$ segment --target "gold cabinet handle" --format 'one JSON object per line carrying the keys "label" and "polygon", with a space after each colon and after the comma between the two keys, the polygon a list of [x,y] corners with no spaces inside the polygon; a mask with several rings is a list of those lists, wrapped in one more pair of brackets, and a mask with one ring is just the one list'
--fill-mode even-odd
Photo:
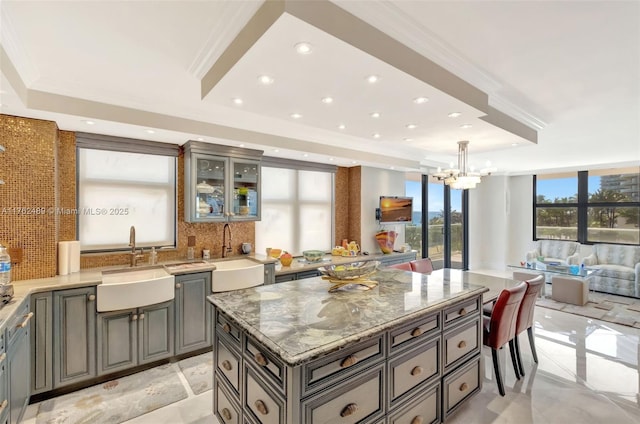
{"label": "gold cabinet handle", "polygon": [[133,314],[131,318],[132,321],[136,321],[138,320],[138,316],[137,314]]}
{"label": "gold cabinet handle", "polygon": [[228,408],[223,408],[221,412],[222,417],[227,421],[231,420],[232,419],[232,415]]}
{"label": "gold cabinet handle", "polygon": [[466,341],[463,340],[459,342],[457,346],[458,346],[458,348],[462,349],[466,347],[467,346]]}
{"label": "gold cabinet handle", "polygon": [[355,365],[358,361],[359,359],[354,355],[349,355],[340,363],[341,368],[346,368]]}
{"label": "gold cabinet handle", "polygon": [[4,361],[6,358],[6,353],[2,352],[4,353],[0,354],[0,363],[4,362]]}
{"label": "gold cabinet handle", "polygon": [[2,413],[8,405],[8,401],[6,398],[5,401],[4,399],[0,405],[0,416]]}
{"label": "gold cabinet handle", "polygon": [[256,353],[254,356],[255,361],[260,365],[262,366],[266,366],[268,363],[268,362],[265,356],[261,353]]}
{"label": "gold cabinet handle", "polygon": [[232,365],[228,360],[224,360],[222,363],[222,366],[225,370],[230,371],[233,369]]}
{"label": "gold cabinet handle", "polygon": [[459,315],[463,316],[467,314],[467,312],[465,308],[463,308],[459,311]]}
{"label": "gold cabinet handle", "polygon": [[341,418],[342,417],[347,417],[353,414],[358,410],[358,406],[354,403],[350,403],[344,407],[340,413]]}
{"label": "gold cabinet handle", "polygon": [[[178,289],[180,289],[182,285],[181,283],[176,283],[175,287]],[[225,410],[229,411],[225,408],[224,410]]]}
{"label": "gold cabinet handle", "polygon": [[423,368],[419,366],[417,366],[413,368],[410,373],[412,376],[416,376],[421,374],[423,372]]}
{"label": "gold cabinet handle", "polygon": [[423,333],[422,329],[418,327],[413,330],[412,329],[411,336],[415,337],[419,336]]}
{"label": "gold cabinet handle", "polygon": [[267,407],[265,403],[261,400],[256,400],[255,404],[254,404],[257,410],[263,415],[267,415],[269,412]]}
{"label": "gold cabinet handle", "polygon": [[31,318],[32,318],[34,314],[33,312],[29,312],[28,314],[24,316],[24,320],[19,324],[15,327],[18,328],[22,328],[26,327],[26,326]]}
{"label": "gold cabinet handle", "polygon": [[465,383],[462,383],[459,388],[460,391],[466,391],[468,389],[468,385],[465,381]]}
{"label": "gold cabinet handle", "polygon": [[96,297],[96,296],[92,294],[88,296],[88,300],[91,301],[95,301]]}
{"label": "gold cabinet handle", "polygon": [[231,329],[230,325],[227,323],[225,323],[222,327],[223,331],[226,333],[230,333]]}
{"label": "gold cabinet handle", "polygon": [[140,321],[141,320],[144,320],[145,316],[144,312],[143,314],[142,312],[139,316]]}
{"label": "gold cabinet handle", "polygon": [[411,422],[410,424],[423,424],[424,419],[423,418],[423,417],[419,415],[415,417],[414,417]]}

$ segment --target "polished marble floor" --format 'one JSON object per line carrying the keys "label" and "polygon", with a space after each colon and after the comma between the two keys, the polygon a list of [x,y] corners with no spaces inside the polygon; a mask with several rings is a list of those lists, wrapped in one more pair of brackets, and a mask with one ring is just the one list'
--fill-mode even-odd
{"label": "polished marble floor", "polygon": [[[507,352],[501,351],[502,368],[505,374],[506,397],[499,396],[494,379],[490,351],[483,348],[483,366],[485,373],[482,392],[476,395],[451,418],[447,423],[494,423],[627,424],[640,423],[640,374],[638,370],[640,329],[606,322],[550,309],[538,307],[535,312],[536,330],[536,342],[539,364],[533,362],[526,334],[520,337],[526,376],[518,382],[515,378]],[[126,422],[127,424],[192,423],[219,423],[212,414],[212,394],[210,390],[196,397],[189,389],[189,398]],[[29,406],[23,422],[35,424],[38,404]]]}

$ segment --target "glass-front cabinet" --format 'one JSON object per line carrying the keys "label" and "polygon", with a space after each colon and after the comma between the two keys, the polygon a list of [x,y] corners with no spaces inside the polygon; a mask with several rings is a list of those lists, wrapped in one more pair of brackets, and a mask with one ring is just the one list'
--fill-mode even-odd
{"label": "glass-front cabinet", "polygon": [[260,176],[262,151],[250,149],[246,149],[189,141],[184,145],[185,153],[185,221],[190,222],[206,222],[251,221],[260,220]]}

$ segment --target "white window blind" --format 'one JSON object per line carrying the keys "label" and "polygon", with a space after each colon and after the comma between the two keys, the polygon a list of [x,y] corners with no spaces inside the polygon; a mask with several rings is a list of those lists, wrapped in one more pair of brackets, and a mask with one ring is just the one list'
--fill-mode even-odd
{"label": "white window blind", "polygon": [[315,249],[328,251],[332,248],[333,220],[333,189],[334,183],[333,172],[268,167],[262,166],[262,220],[256,223],[256,252],[263,253],[267,247],[280,248],[296,255],[300,255],[302,251]]}
{"label": "white window blind", "polygon": [[95,251],[124,249],[128,247],[130,226],[136,226],[136,247],[165,246],[175,246],[176,198],[176,158],[171,156],[78,148],[78,216],[79,236],[82,251]]}

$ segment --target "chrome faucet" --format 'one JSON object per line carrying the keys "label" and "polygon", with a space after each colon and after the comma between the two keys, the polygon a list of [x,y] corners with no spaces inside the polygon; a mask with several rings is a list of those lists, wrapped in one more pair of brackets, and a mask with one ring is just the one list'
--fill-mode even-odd
{"label": "chrome faucet", "polygon": [[141,247],[139,255],[136,251],[136,245],[135,226],[131,226],[130,229],[130,238],[129,245],[132,249],[130,253],[130,265],[131,267],[135,267],[137,263],[137,260],[143,258],[143,252]]}
{"label": "chrome faucet", "polygon": [[[223,229],[223,238],[222,253],[222,257],[224,258],[228,255],[226,254],[232,253],[233,249],[232,248],[232,238],[231,231],[229,223],[225,223]],[[228,231],[228,243],[226,237]]]}

